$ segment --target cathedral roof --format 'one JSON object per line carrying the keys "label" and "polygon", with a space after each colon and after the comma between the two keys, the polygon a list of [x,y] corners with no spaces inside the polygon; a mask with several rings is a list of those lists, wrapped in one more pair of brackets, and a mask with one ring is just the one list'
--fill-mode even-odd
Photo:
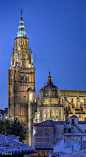
{"label": "cathedral roof", "polygon": [[46,97],[56,97],[57,99],[58,95],[58,89],[54,84],[53,86],[52,77],[50,75],[50,71],[49,73],[47,85],[43,85],[45,86],[39,91],[42,92],[43,90],[43,96]]}

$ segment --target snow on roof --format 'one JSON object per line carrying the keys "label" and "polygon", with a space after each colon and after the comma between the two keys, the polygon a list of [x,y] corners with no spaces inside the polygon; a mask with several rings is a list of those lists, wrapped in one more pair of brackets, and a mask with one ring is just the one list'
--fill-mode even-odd
{"label": "snow on roof", "polygon": [[35,151],[35,149],[30,146],[27,145],[22,142],[17,141],[15,137],[15,141],[12,137],[13,136],[9,137],[11,136],[7,136],[0,134],[0,155],[5,152],[6,153],[10,153],[14,154],[18,153],[22,154],[20,153],[34,153]]}

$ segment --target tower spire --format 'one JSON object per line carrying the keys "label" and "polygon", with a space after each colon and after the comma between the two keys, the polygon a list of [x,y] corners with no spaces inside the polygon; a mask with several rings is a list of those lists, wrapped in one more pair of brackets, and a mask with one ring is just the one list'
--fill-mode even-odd
{"label": "tower spire", "polygon": [[50,75],[50,68],[49,70],[49,77]]}
{"label": "tower spire", "polygon": [[24,26],[24,22],[22,16],[22,11],[23,13],[22,6],[20,12],[21,10],[21,19],[19,23],[20,23],[19,27],[17,28],[19,29],[17,35],[17,37],[26,37],[25,27]]}
{"label": "tower spire", "polygon": [[22,15],[22,11],[23,13],[22,5],[21,7],[21,11],[20,9],[21,13],[21,20],[23,20]]}

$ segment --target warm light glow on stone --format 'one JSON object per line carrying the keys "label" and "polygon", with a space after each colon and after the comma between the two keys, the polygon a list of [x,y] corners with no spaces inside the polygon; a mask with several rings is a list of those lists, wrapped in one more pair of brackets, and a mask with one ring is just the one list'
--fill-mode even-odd
{"label": "warm light glow on stone", "polygon": [[32,93],[30,93],[30,102],[32,99]]}

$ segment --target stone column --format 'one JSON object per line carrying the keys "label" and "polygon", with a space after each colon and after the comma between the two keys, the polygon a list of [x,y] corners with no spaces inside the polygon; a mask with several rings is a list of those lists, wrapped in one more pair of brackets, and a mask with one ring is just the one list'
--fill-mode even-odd
{"label": "stone column", "polygon": [[28,143],[30,147],[31,145],[31,103],[29,101],[28,106],[28,138],[29,136]]}
{"label": "stone column", "polygon": [[31,146],[32,144],[32,103],[34,102],[35,98],[35,92],[31,89],[29,89],[28,92],[28,145]]}

